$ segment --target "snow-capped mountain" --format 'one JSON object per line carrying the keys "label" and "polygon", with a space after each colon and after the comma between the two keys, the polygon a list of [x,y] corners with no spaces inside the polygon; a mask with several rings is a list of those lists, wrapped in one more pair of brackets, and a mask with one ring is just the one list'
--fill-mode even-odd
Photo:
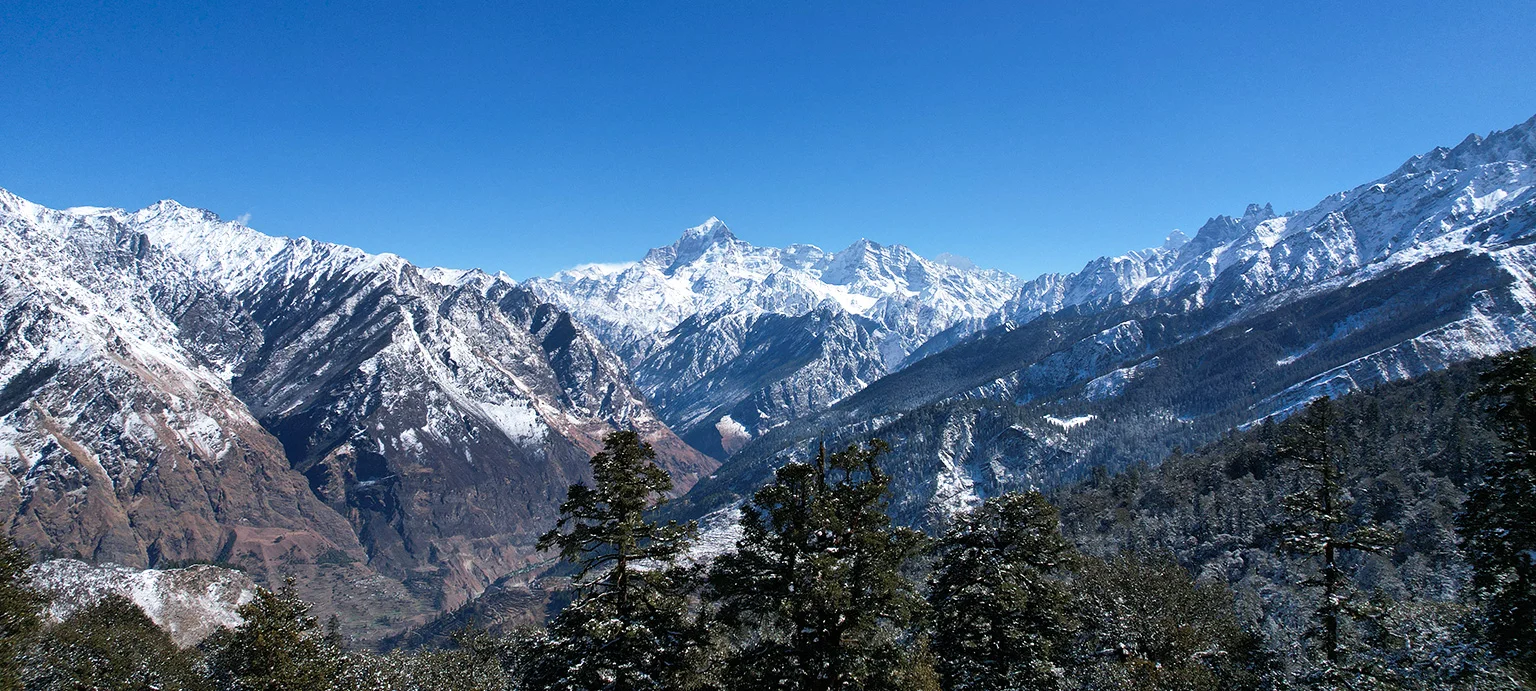
{"label": "snow-capped mountain", "polygon": [[1156,461],[1175,446],[1192,447],[1227,429],[1291,411],[1308,400],[1442,368],[1448,364],[1536,344],[1536,117],[1518,126],[1415,157],[1382,178],[1331,196],[1305,211],[1276,214],[1269,206],[1250,205],[1241,217],[1213,217],[1192,239],[1174,235],[1159,247],[1092,262],[1076,274],[1048,275],[1024,283],[986,331],[960,336],[813,417],[792,423],[745,447],[688,498],[694,512],[731,505],[763,480],[787,455],[803,453],[809,440],[885,437],[897,446],[889,464],[898,470],[896,510],[914,522],[930,521],[997,491],[1046,486],[1080,476],[1092,467]]}
{"label": "snow-capped mountain", "polygon": [[715,218],[688,230],[673,244],[651,250],[640,262],[618,265],[589,265],[527,282],[532,290],[567,309],[631,364],[637,382],[667,422],[696,447],[723,457],[732,446],[794,418],[821,409],[849,395],[880,376],[904,366],[922,343],[958,323],[980,323],[1004,305],[1018,283],[1011,275],[951,261],[928,261],[903,246],[883,246],[863,239],[834,254],[808,244],[783,248],[757,247],[737,238],[721,221]]}
{"label": "snow-capped mountain", "polygon": [[[683,490],[716,464],[679,440],[648,407],[620,359],[556,308],[503,277],[470,271],[422,270],[397,257],[307,240],[269,237],[202,211],[165,201],[135,212],[102,208],[49,209],[0,191],[0,454],[14,535],[40,551],[140,567],[173,560],[221,559],[266,575],[311,571],[306,597],[327,605],[335,581],[370,582],[379,600],[407,617],[458,604],[504,574],[537,559],[532,543],[550,524],[567,485],[587,476],[587,458],[612,428],[636,428],[652,442]],[[357,611],[363,626],[374,627],[377,614]]]}
{"label": "snow-capped mountain", "polygon": [[1411,159],[1385,177],[1331,196],[1309,209],[1278,216],[1270,205],[1250,204],[1241,217],[1219,216],[1209,219],[1192,240],[1175,231],[1161,247],[1095,260],[1074,274],[1048,274],[1024,283],[1000,315],[1017,323],[1077,305],[1120,304],[1165,296],[1193,288],[1192,298],[1201,304],[1227,302],[1240,304],[1313,284],[1369,266],[1372,274],[1483,242],[1473,229],[1480,223],[1529,204],[1536,175],[1530,164],[1536,157],[1536,121],[1481,137],[1474,134],[1452,149],[1440,147]]}

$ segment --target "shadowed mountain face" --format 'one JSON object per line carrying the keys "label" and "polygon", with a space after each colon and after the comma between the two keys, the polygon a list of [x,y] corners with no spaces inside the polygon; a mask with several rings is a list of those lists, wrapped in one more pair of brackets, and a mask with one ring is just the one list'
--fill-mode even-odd
{"label": "shadowed mountain face", "polygon": [[381,604],[351,622],[363,637],[380,635],[433,611],[458,605],[501,576],[531,563],[536,535],[549,527],[567,485],[587,477],[587,459],[613,428],[637,428],[654,446],[683,491],[716,464],[683,443],[652,413],[619,360],[563,313],[501,276],[417,268],[396,257],[309,241],[272,238],[167,201],[134,213],[111,209],[48,210],[0,191],[0,249],[6,267],[0,286],[0,445],[14,535],[43,552],[135,566],[196,559],[231,561],[265,576],[307,573],[306,595],[326,605],[343,582],[370,583]]}
{"label": "shadowed mountain face", "polygon": [[999,491],[1055,485],[1081,476],[1091,468],[1158,460],[1175,446],[1190,448],[1231,428],[1289,412],[1309,400],[1445,368],[1448,364],[1536,344],[1536,122],[1536,117],[1520,126],[1414,158],[1386,177],[1329,197],[1307,211],[1276,215],[1271,208],[1251,205],[1241,218],[1215,217],[1193,238],[1172,237],[1161,247],[1089,263],[1081,273],[1044,276],[1026,283],[994,320],[999,324],[975,335],[941,334],[944,345],[816,415],[781,426],[738,451],[714,478],[696,487],[680,511],[699,515],[740,501],[789,457],[808,453],[813,442],[881,436],[895,443],[889,464],[898,470],[895,510],[911,523],[932,524]]}

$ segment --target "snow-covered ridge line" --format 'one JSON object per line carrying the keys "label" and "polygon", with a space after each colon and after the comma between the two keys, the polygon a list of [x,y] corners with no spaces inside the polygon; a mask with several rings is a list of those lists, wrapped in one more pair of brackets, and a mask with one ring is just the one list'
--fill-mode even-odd
{"label": "snow-covered ridge line", "polygon": [[1218,216],[1209,219],[1192,239],[1175,231],[1162,246],[1098,259],[1074,273],[1046,274],[1026,282],[1000,314],[1000,319],[1022,322],[1071,306],[1131,302],[1191,290],[1201,303],[1236,298],[1244,300],[1304,287],[1369,266],[1376,272],[1478,245],[1482,238],[1465,237],[1461,231],[1530,200],[1536,184],[1536,116],[1523,123],[1484,137],[1472,134],[1454,148],[1440,147],[1413,157],[1392,173],[1344,192],[1330,195],[1310,209],[1277,214],[1270,205],[1250,204],[1240,217]]}
{"label": "snow-covered ridge line", "polygon": [[27,570],[32,583],[50,600],[43,614],[53,621],[61,621],[80,609],[90,607],[110,595],[120,596],[134,603],[158,626],[167,632],[178,646],[185,648],[196,644],[219,629],[237,627],[243,620],[236,610],[254,598],[256,585],[245,573],[210,565],[199,565],[175,569],[135,569],[114,564],[92,565],[73,559],[59,559],[38,563]]}
{"label": "snow-covered ridge line", "polygon": [[703,315],[770,313],[797,316],[826,304],[885,326],[886,364],[894,367],[923,341],[960,320],[985,318],[1004,304],[1019,281],[1006,272],[976,268],[951,256],[942,261],[923,258],[903,245],[882,245],[862,238],[841,251],[829,252],[812,244],[795,244],[781,248],[756,246],[737,237],[724,223],[714,216],[701,225],[686,229],[674,244],[651,249],[641,261],[618,264],[587,264],[526,282],[536,292],[570,310],[634,363],[666,345],[666,334],[690,318]]}
{"label": "snow-covered ridge line", "polygon": [[907,247],[860,240],[834,253],[809,244],[762,248],[740,239],[715,217],[686,231],[672,244],[650,250],[641,260],[625,264],[585,265],[524,283],[543,298],[568,310],[631,365],[639,385],[667,422],[692,444],[721,458],[773,427],[836,403],[904,364],[923,343],[957,324],[980,324],[1002,307],[1019,283],[1010,273],[981,269],[952,256],[940,261],[922,258]]}

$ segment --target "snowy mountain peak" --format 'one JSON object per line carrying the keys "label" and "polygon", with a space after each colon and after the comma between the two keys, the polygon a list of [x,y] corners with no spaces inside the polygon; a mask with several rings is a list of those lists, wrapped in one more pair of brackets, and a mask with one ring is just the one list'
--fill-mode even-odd
{"label": "snowy mountain peak", "polygon": [[1167,236],[1162,246],[1163,249],[1177,251],[1190,241],[1189,237],[1185,233],[1177,229],[1173,229]]}
{"label": "snowy mountain peak", "polygon": [[1309,210],[1276,215],[1271,205],[1248,204],[1240,217],[1221,215],[1209,219],[1192,238],[1170,235],[1162,247],[1089,262],[1078,274],[1050,274],[1026,283],[1004,313],[1007,319],[1022,322],[1072,305],[1117,304],[1164,295],[1193,286],[1200,304],[1218,301],[1248,304],[1286,290],[1298,289],[1368,267],[1403,266],[1480,242],[1473,233],[1484,224],[1502,224],[1504,236],[1526,232],[1523,219],[1536,210],[1536,116],[1524,123],[1486,136],[1471,135],[1452,148],[1438,147],[1409,160],[1395,172],[1349,191],[1331,195]]}
{"label": "snowy mountain peak", "polygon": [[664,266],[669,273],[675,271],[678,267],[694,262],[715,247],[727,247],[737,244],[744,245],[718,217],[711,216],[704,224],[685,229],[679,240],[668,246],[651,249],[645,258],[645,262]]}
{"label": "snowy mountain peak", "polygon": [[1484,137],[1471,133],[1453,148],[1437,147],[1429,152],[1412,157],[1394,172],[1376,181],[1378,183],[1408,175],[1436,171],[1461,170],[1497,162],[1512,161],[1536,165],[1536,115],[1524,122],[1503,131],[1495,131]]}
{"label": "snowy mountain peak", "polygon": [[685,230],[685,236],[689,235],[708,236],[718,233],[722,233],[726,236],[733,237],[725,223],[716,216],[712,216],[701,225]]}
{"label": "snowy mountain peak", "polygon": [[1255,227],[1264,221],[1272,219],[1276,217],[1272,205],[1267,203],[1262,206],[1251,203],[1246,206],[1243,216],[1239,219],[1242,225],[1250,229]]}
{"label": "snowy mountain peak", "polygon": [[667,343],[666,333],[694,315],[720,313],[801,315],[830,300],[850,313],[875,319],[899,337],[891,341],[888,360],[894,365],[926,339],[962,320],[983,318],[999,309],[1018,282],[1006,273],[924,259],[902,245],[885,246],[863,238],[834,254],[804,243],[782,248],[758,247],[735,237],[717,218],[703,224],[687,230],[675,244],[651,250],[642,262],[631,265],[579,267],[527,283],[531,288],[569,310],[635,364]]}
{"label": "snowy mountain peak", "polygon": [[157,202],[140,210],[134,214],[135,219],[142,222],[153,221],[184,224],[189,223],[218,223],[222,220],[214,213],[208,210],[186,206],[174,200],[166,199]]}

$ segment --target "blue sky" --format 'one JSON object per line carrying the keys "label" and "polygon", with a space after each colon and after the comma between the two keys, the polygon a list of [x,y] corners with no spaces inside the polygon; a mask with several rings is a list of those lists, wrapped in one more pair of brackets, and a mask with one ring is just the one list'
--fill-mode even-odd
{"label": "blue sky", "polygon": [[1074,269],[1095,256],[1156,244],[1173,227],[1193,232],[1211,214],[1240,212],[1250,200],[1289,210],[1383,174],[1414,153],[1524,121],[1536,111],[1536,2],[1168,3],[617,1],[433,3],[430,9],[384,3],[157,3],[8,0],[0,5],[0,139],[0,186],[46,205],[140,206],[170,197],[275,234],[300,235],[401,254],[421,264],[483,267],[525,277],[584,262],[632,260],[714,214],[755,244],[813,243],[837,249],[862,236],[932,255],[945,250],[1023,275]]}

